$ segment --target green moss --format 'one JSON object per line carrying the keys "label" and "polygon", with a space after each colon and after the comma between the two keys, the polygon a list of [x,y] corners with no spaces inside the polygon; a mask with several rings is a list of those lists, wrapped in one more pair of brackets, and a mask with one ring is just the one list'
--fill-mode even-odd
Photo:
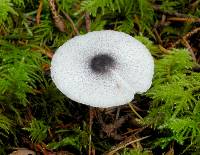
{"label": "green moss", "polygon": [[[59,150],[71,146],[80,152],[88,152],[88,107],[86,107],[68,100],[54,85],[51,80],[49,70],[50,59],[44,53],[52,53],[61,45],[66,41],[75,35],[72,27],[70,23],[65,17],[63,12],[67,12],[72,19],[81,34],[86,33],[84,13],[89,12],[91,19],[91,31],[109,29],[125,32],[135,37],[140,41],[150,50],[155,59],[155,73],[152,88],[143,96],[141,96],[141,101],[136,99],[139,103],[144,100],[151,105],[145,118],[145,123],[154,129],[159,136],[155,137],[155,141],[144,142],[148,148],[153,148],[154,145],[158,147],[167,148],[175,142],[184,149],[183,153],[200,151],[200,101],[200,73],[193,69],[199,66],[193,62],[189,53],[186,49],[175,49],[167,51],[171,54],[163,54],[157,44],[161,44],[163,47],[167,48],[176,41],[190,31],[198,26],[198,22],[192,23],[185,23],[164,21],[164,27],[162,24],[164,17],[173,17],[177,14],[188,17],[199,18],[200,14],[199,8],[191,3],[194,1],[180,0],[175,2],[171,0],[134,0],[57,0],[56,3],[57,12],[63,19],[67,29],[65,33],[59,31],[52,17],[52,13],[49,6],[48,0],[43,0],[43,4],[39,23],[36,23],[36,18],[39,1],[33,0],[0,0],[0,154],[6,154],[9,147],[20,147],[28,144],[21,139],[25,139],[30,143],[43,143],[48,144],[51,149]],[[103,141],[98,131],[92,132],[92,146],[97,150],[97,154],[101,154],[107,151],[112,145],[116,145],[120,141],[114,141],[108,138]],[[134,127],[129,124],[131,122],[125,122],[120,133]],[[189,38],[188,43],[195,44],[198,40],[198,34],[193,38]],[[136,150],[124,150],[124,154],[134,154]],[[94,124],[95,128],[101,128],[97,120]],[[127,113],[127,110],[122,110],[122,114]],[[157,40],[160,36],[161,42]],[[62,129],[67,127],[67,131]],[[156,30],[159,35],[155,34]],[[198,46],[192,49],[199,48]],[[21,130],[24,128],[28,130]]]}

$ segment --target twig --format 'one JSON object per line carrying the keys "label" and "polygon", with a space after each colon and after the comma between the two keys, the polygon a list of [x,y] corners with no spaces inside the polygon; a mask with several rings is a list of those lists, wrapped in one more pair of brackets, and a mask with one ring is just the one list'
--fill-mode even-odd
{"label": "twig", "polygon": [[169,54],[171,52],[165,48],[161,45],[158,45],[158,46],[162,53],[163,52],[165,54]]}
{"label": "twig", "polygon": [[62,32],[66,32],[66,27],[65,23],[63,19],[59,14],[56,8],[56,1],[54,0],[50,0],[48,1],[49,3],[50,8],[52,15],[52,16],[54,20],[55,26]]}
{"label": "twig", "polygon": [[188,50],[191,54],[192,57],[195,62],[196,60],[196,58],[192,48],[188,42],[187,39],[188,41],[188,37],[189,38],[193,35],[200,31],[200,27],[196,28],[189,32],[180,39],[175,42],[175,44],[170,48],[173,48],[177,46],[178,44],[182,43]]}
{"label": "twig", "polygon": [[42,13],[43,0],[40,0],[39,2],[39,6],[37,10],[36,21],[37,25],[38,24],[40,23],[41,11]]}
{"label": "twig", "polygon": [[193,35],[199,31],[200,31],[200,27],[193,29],[192,31],[186,34],[183,38],[187,39],[191,37]]}
{"label": "twig", "polygon": [[182,39],[182,43],[183,43],[190,53],[192,57],[192,58],[196,63],[196,58],[192,48],[186,39],[183,37]]}
{"label": "twig", "polygon": [[54,54],[50,48],[46,46],[45,47],[44,53],[48,58],[52,59]]}
{"label": "twig", "polygon": [[187,17],[185,18],[190,17],[188,15],[176,12],[169,11],[167,10],[162,10],[160,7],[160,5],[152,5],[153,9],[164,14],[178,17]]}
{"label": "twig", "polygon": [[200,18],[190,18],[192,17],[187,18],[183,17],[184,18],[178,17],[171,17],[166,19],[168,20],[167,21],[181,22],[185,22],[189,23],[200,22]]}
{"label": "twig", "polygon": [[33,51],[38,50],[43,54],[45,54],[48,58],[52,59],[54,53],[53,52],[49,47],[45,46],[43,47],[45,48],[43,48],[39,46],[33,45],[31,46]]}
{"label": "twig", "polygon": [[183,38],[178,39],[173,45],[172,43],[172,46],[168,48],[170,49],[174,48],[181,43],[181,39]]}
{"label": "twig", "polygon": [[132,139],[121,143],[113,149],[107,153],[105,154],[107,155],[111,155],[115,154],[118,150],[122,149],[129,145],[140,141],[150,137],[151,136],[147,136],[134,140],[132,140]]}
{"label": "twig", "polygon": [[94,116],[94,110],[96,110],[92,107],[90,107],[89,112],[89,132],[90,130],[89,137],[89,146],[88,155],[95,155],[94,149],[92,147],[92,133],[91,135],[92,131],[92,128]]}
{"label": "twig", "polygon": [[158,32],[156,28],[153,28],[153,32],[155,33],[155,36],[159,44],[162,44],[162,41],[160,35],[159,36]]}
{"label": "twig", "polygon": [[74,31],[76,35],[80,35],[78,30],[75,25],[73,21],[69,15],[70,14],[68,14],[63,11],[62,12],[65,16],[68,21],[70,22],[71,26]]}
{"label": "twig", "polygon": [[33,93],[36,94],[43,94],[43,92],[42,91],[37,89],[33,89]]}
{"label": "twig", "polygon": [[89,32],[91,31],[91,22],[90,17],[88,12],[86,12],[85,15],[86,27],[86,31]]}
{"label": "twig", "polygon": [[121,134],[122,136],[129,135],[127,134],[135,135],[141,132],[146,128],[148,127],[146,126],[143,127],[134,129],[127,129],[129,130],[125,133]]}
{"label": "twig", "polygon": [[128,103],[130,108],[131,108],[131,109],[136,115],[137,117],[138,115],[138,119],[139,117],[142,121],[143,119],[136,111],[131,104],[132,103]]}
{"label": "twig", "polygon": [[199,6],[200,0],[198,0],[194,1],[191,5],[190,3],[189,8],[190,8],[194,9]]}
{"label": "twig", "polygon": [[48,58],[52,59],[54,54],[53,53],[52,51],[44,51],[44,53]]}

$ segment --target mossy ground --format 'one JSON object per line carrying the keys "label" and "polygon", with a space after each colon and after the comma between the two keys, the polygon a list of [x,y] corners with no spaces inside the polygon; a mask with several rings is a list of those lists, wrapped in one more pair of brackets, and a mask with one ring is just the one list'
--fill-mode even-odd
{"label": "mossy ground", "polygon": [[[26,148],[45,155],[56,154],[91,154],[106,154],[110,155],[114,154],[129,155],[142,154],[146,155],[153,154],[164,154],[168,155],[179,154],[199,154],[200,150],[200,68],[200,0],[179,0],[175,1],[169,0],[84,0],[0,0],[0,125],[0,154],[8,154],[15,150],[20,154],[21,148]],[[127,33],[134,36],[148,47],[155,59],[155,74],[151,89],[145,94],[137,95],[131,103],[123,106],[109,109],[95,109],[72,101],[66,97],[56,88],[51,79],[49,69],[52,56],[56,49],[65,42],[76,35],[103,29],[110,29]],[[133,109],[137,111],[136,115]]]}

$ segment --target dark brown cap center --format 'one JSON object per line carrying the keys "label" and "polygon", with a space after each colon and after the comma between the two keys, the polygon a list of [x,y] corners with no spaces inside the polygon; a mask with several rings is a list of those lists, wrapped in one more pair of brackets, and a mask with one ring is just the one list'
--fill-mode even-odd
{"label": "dark brown cap center", "polygon": [[90,64],[89,64],[92,71],[98,74],[104,74],[108,72],[115,67],[115,61],[113,57],[107,54],[97,54],[99,55],[95,55],[90,61]]}

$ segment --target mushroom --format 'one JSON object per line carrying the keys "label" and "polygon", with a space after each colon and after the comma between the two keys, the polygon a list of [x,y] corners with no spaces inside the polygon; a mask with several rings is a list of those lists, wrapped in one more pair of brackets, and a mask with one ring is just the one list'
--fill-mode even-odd
{"label": "mushroom", "polygon": [[148,49],[140,42],[131,36],[122,32],[119,32],[111,30],[104,30],[100,31],[96,31],[90,32],[84,35],[77,36],[64,43],[55,53],[52,59],[51,66],[51,76],[53,81],[59,90],[69,98],[77,102],[94,107],[105,108],[122,105],[128,103],[133,100],[136,93],[141,93],[145,92],[150,88],[152,81],[154,70],[154,61]]}

